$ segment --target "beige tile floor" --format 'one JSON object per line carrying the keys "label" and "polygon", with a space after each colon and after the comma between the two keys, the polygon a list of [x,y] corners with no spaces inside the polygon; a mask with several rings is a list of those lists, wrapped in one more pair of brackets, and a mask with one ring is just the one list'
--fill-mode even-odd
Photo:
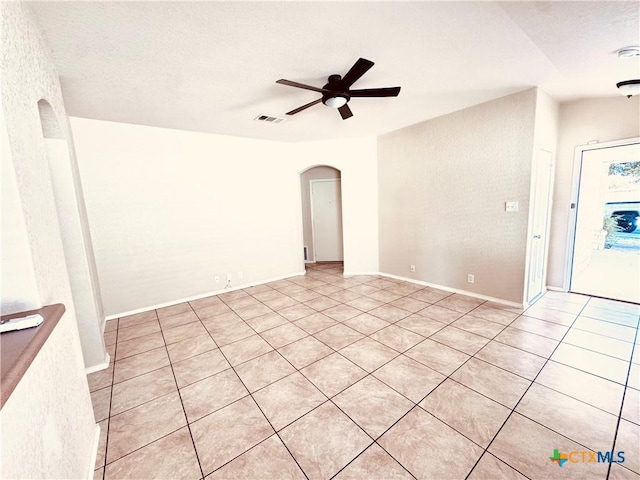
{"label": "beige tile floor", "polygon": [[[108,369],[89,375],[89,386],[102,434],[94,478],[119,479],[325,479],[375,479],[408,478],[436,479],[561,478],[640,479],[640,360],[638,340],[639,306],[573,294],[549,292],[526,311],[382,277],[366,276],[343,278],[340,264],[309,266],[306,275],[109,321],[104,334],[113,360]],[[624,450],[625,463],[568,463],[561,467],[549,459],[555,449],[564,452]]]}

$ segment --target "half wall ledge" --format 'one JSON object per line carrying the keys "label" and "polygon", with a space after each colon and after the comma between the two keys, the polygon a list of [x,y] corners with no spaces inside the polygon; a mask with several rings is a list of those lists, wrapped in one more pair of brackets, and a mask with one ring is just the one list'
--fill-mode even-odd
{"label": "half wall ledge", "polygon": [[0,409],[4,407],[5,403],[21,380],[36,356],[58,323],[65,311],[64,304],[53,304],[34,310],[2,316],[2,321],[34,314],[40,314],[44,320],[39,326],[16,331],[0,333]]}

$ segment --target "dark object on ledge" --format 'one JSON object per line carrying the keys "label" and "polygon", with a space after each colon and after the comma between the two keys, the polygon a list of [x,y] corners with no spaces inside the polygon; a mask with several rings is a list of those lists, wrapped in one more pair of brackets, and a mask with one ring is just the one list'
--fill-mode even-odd
{"label": "dark object on ledge", "polygon": [[45,319],[38,327],[4,333],[0,334],[0,408],[3,408],[6,402],[59,321],[65,311],[64,305],[56,304],[43,307],[37,310],[12,314],[0,317],[4,320],[35,314],[40,314]]}

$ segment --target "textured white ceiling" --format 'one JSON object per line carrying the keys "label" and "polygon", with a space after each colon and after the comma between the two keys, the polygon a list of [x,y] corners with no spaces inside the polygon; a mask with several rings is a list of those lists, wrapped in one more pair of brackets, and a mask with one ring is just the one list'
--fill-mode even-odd
{"label": "textured white ceiling", "polygon": [[[587,2],[296,2],[292,1],[272,2],[63,2],[29,3],[51,49],[60,76],[67,112],[73,116],[238,136],[289,141],[305,141],[380,134],[537,85],[560,101],[578,98],[617,96],[616,81],[640,77],[640,58],[619,60],[614,52],[621,47],[640,44],[640,2],[591,1]],[[317,93],[276,84],[276,79],[283,78],[322,87],[331,73],[344,74],[360,56],[377,63],[353,88],[402,86],[399,98],[353,98],[349,104],[355,116],[343,122],[337,111],[319,104],[276,125],[252,120],[259,114],[279,115],[320,97]]]}

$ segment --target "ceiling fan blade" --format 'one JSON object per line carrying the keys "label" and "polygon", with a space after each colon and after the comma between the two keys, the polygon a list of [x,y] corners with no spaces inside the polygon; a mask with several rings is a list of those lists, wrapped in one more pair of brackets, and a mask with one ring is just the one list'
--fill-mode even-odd
{"label": "ceiling fan blade", "polygon": [[400,91],[401,87],[391,87],[387,88],[377,88],[369,89],[351,90],[347,92],[350,97],[393,97],[398,96]]}
{"label": "ceiling fan blade", "polygon": [[345,120],[353,116],[353,114],[348,105],[349,104],[346,104],[338,108],[338,110],[343,120]]}
{"label": "ceiling fan blade", "polygon": [[374,64],[374,62],[363,58],[359,58],[347,73],[341,80],[339,84],[340,88],[346,90],[369,70]]}
{"label": "ceiling fan blade", "polygon": [[312,86],[292,81],[284,79],[281,79],[276,81],[276,83],[285,85],[299,88],[318,92],[323,93],[327,92],[326,90]]}
{"label": "ceiling fan blade", "polygon": [[320,98],[302,106],[295,109],[286,113],[286,115],[293,115],[298,113],[308,108],[321,102],[323,98]]}

